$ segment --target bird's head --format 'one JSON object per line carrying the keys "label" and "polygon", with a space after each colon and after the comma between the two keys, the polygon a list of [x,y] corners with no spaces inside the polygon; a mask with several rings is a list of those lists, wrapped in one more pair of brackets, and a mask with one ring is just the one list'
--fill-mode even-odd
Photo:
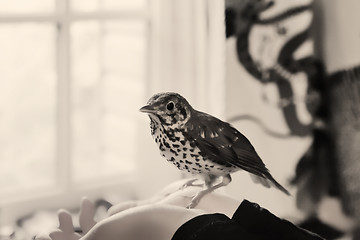
{"label": "bird's head", "polygon": [[189,119],[193,110],[193,109],[186,99],[179,94],[170,92],[164,93],[158,93],[151,97],[146,105],[140,109],[140,111],[148,114],[151,119],[158,121],[164,126],[172,127],[173,126],[180,126],[186,123]]}

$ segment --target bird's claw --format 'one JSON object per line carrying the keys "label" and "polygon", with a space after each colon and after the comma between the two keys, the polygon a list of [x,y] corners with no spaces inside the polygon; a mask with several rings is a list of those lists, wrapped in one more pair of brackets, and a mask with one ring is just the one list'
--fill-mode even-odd
{"label": "bird's claw", "polygon": [[194,182],[195,182],[199,179],[192,179],[188,181],[183,184],[179,189],[180,190],[182,190],[188,187],[202,187],[205,185],[203,184],[194,184]]}
{"label": "bird's claw", "polygon": [[199,203],[196,203],[192,201],[185,207],[188,209],[194,209],[197,205]]}
{"label": "bird's claw", "polygon": [[191,201],[186,207],[188,209],[192,209],[196,207],[199,203],[203,195],[199,193],[202,193],[200,192],[198,193],[193,197]]}

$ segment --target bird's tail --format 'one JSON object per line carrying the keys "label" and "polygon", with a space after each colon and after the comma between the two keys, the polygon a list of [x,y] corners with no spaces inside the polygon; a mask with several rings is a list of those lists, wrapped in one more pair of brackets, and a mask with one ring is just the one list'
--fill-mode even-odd
{"label": "bird's tail", "polygon": [[269,173],[265,175],[267,176],[257,176],[259,175],[250,174],[252,179],[255,183],[259,183],[268,188],[272,186],[274,186],[287,195],[291,195],[288,191],[287,189],[286,189],[274,179],[270,173]]}

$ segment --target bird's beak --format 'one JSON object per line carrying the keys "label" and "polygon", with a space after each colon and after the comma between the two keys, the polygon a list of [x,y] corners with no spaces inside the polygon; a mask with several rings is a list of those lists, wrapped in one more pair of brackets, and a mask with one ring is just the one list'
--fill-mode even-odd
{"label": "bird's beak", "polygon": [[155,114],[156,112],[156,110],[150,105],[146,105],[144,106],[138,110],[141,112],[146,113],[151,113]]}

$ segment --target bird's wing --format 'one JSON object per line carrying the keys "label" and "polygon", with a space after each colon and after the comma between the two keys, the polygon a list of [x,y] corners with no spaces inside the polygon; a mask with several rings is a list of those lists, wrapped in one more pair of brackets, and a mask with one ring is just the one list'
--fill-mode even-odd
{"label": "bird's wing", "polygon": [[207,114],[201,112],[197,112],[196,116],[192,116],[191,120],[186,124],[187,130],[184,134],[186,138],[190,140],[191,143],[196,145],[200,150],[202,155],[219,164],[230,167],[231,166],[235,166],[245,170],[256,175],[264,177],[268,176],[268,171],[264,164],[247,138],[229,124]]}

